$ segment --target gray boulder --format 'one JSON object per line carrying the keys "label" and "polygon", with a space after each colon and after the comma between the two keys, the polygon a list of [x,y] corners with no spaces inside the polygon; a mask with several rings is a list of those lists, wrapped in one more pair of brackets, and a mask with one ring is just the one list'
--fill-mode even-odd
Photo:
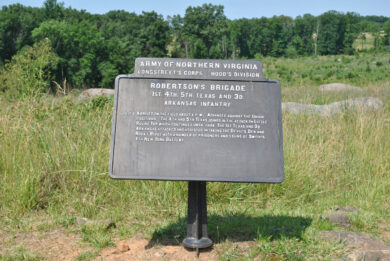
{"label": "gray boulder", "polygon": [[112,220],[111,219],[99,220],[93,220],[83,217],[76,217],[75,220],[74,224],[80,226],[99,226],[104,228],[108,230],[108,229],[117,227],[116,226],[116,223]]}
{"label": "gray boulder", "polygon": [[82,92],[78,97],[79,100],[85,100],[102,96],[110,97],[114,95],[114,91],[113,89],[99,88],[91,88]]}
{"label": "gray boulder", "polygon": [[352,223],[349,217],[345,213],[341,212],[335,212],[337,213],[327,214],[322,216],[322,220],[323,219],[330,221],[333,224],[339,227],[348,228],[352,227]]}
{"label": "gray boulder", "polygon": [[351,212],[351,213],[359,211],[359,209],[351,206],[335,206],[332,208],[334,211],[343,212]]}
{"label": "gray boulder", "polygon": [[390,244],[384,242],[379,239],[366,235],[362,233],[347,231],[320,231],[320,238],[323,240],[335,242],[341,242],[345,244],[348,248],[353,248],[353,252],[347,254],[344,258],[344,260],[351,260],[355,261],[362,260],[377,260],[379,261],[390,260]]}
{"label": "gray boulder", "polygon": [[293,102],[282,103],[282,108],[283,112],[289,112],[295,114],[299,114],[303,113],[307,114],[314,113],[314,114],[327,115],[338,113],[346,109],[350,110],[352,109],[373,110],[378,110],[383,107],[383,103],[380,99],[371,97],[360,98],[350,99],[338,102],[323,105],[305,104],[301,104]]}
{"label": "gray boulder", "polygon": [[360,92],[364,90],[362,88],[353,86],[348,84],[338,83],[331,83],[329,84],[324,84],[319,86],[319,89],[322,91],[356,91]]}

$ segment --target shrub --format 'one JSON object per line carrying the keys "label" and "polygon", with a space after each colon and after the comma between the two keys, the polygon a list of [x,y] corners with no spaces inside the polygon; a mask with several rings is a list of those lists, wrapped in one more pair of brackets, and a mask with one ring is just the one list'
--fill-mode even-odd
{"label": "shrub", "polygon": [[350,72],[346,73],[346,78],[351,79],[356,77],[357,75],[357,74],[353,72]]}
{"label": "shrub", "polygon": [[91,102],[91,108],[94,109],[98,109],[102,110],[108,104],[110,104],[111,98],[104,96],[100,96],[96,98],[94,98]]}
{"label": "shrub", "polygon": [[286,57],[291,58],[296,58],[298,55],[298,53],[296,49],[293,45],[289,45],[287,48],[285,53]]}
{"label": "shrub", "polygon": [[50,86],[50,76],[49,72],[51,68],[55,67],[57,63],[57,55],[52,50],[49,39],[45,39],[33,45],[33,47],[26,48],[15,55],[9,63],[5,64],[4,68],[0,72],[0,91],[5,92],[9,98],[20,98],[35,97],[44,93]]}

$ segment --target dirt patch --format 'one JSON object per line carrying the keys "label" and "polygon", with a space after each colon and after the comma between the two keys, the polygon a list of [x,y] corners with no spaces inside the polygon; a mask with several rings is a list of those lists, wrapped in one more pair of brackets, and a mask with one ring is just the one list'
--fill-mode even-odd
{"label": "dirt patch", "polygon": [[[147,240],[141,233],[134,237],[116,242],[115,247],[103,249],[99,255],[93,259],[96,261],[124,261],[130,260],[134,261],[153,260],[167,260],[180,261],[184,260],[188,261],[195,260],[199,261],[206,260],[216,260],[227,251],[233,251],[243,256],[247,256],[251,249],[255,248],[257,244],[253,241],[233,242],[227,242],[223,244],[215,244],[213,248],[201,250],[198,259],[196,251],[184,248],[182,245],[175,241],[159,242]],[[66,229],[57,229],[50,231],[24,232],[14,232],[0,231],[0,255],[5,255],[12,256],[17,255],[18,249],[23,248],[25,252],[37,254],[38,256],[50,261],[58,260],[71,261],[75,260],[81,255],[89,251],[93,253],[96,250],[83,241],[79,234],[68,233]]]}
{"label": "dirt patch", "polygon": [[22,248],[29,252],[36,253],[45,258],[45,260],[62,260],[66,261],[74,260],[82,253],[91,250],[92,248],[82,243],[80,236],[71,233],[67,233],[66,229],[56,229],[58,230],[39,232],[18,232],[20,233],[4,232],[0,233],[0,254],[5,254],[12,255],[15,249]]}
{"label": "dirt patch", "polygon": [[387,241],[390,241],[390,231],[385,231],[387,232],[383,232],[382,235],[383,239]]}
{"label": "dirt patch", "polygon": [[[131,260],[135,261],[152,260],[167,260],[180,261],[184,260],[188,261],[192,260],[196,260],[200,261],[205,260],[217,260],[219,255],[222,254],[223,248],[221,245],[217,244],[212,248],[205,250],[201,250],[198,258],[196,252],[196,251],[186,249],[180,245],[167,245],[151,243],[148,239],[147,241],[142,234],[139,234],[134,237],[117,242],[115,248],[104,249],[94,261],[120,261]],[[232,243],[236,249],[242,253],[247,252],[256,245],[252,240],[247,242],[242,242]]]}
{"label": "dirt patch", "polygon": [[198,259],[196,257],[196,252],[194,251],[187,250],[181,246],[167,246],[156,244],[150,244],[150,241],[145,239],[142,234],[139,234],[134,237],[124,240],[117,242],[115,248],[104,249],[100,254],[95,260],[98,261],[104,260],[107,261],[134,260],[132,261],[149,260],[196,260],[217,260],[217,256],[214,249],[206,251],[201,251]]}

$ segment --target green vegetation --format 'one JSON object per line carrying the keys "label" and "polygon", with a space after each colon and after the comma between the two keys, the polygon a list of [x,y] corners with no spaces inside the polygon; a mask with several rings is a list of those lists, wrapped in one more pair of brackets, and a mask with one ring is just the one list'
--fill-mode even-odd
{"label": "green vegetation", "polygon": [[[359,212],[350,214],[353,224],[351,230],[377,235],[381,232],[380,224],[390,224],[390,206],[387,199],[390,194],[390,97],[389,86],[390,57],[389,53],[363,54],[354,56],[340,55],[323,57],[277,58],[267,57],[263,59],[266,77],[281,78],[283,100],[321,104],[353,97],[367,96],[380,97],[385,104],[382,111],[348,111],[328,117],[283,114],[285,170],[286,180],[279,184],[208,183],[209,234],[214,240],[227,248],[220,254],[222,259],[241,259],[245,253],[228,247],[235,241],[255,240],[256,245],[249,252],[250,259],[257,257],[267,260],[313,260],[337,258],[345,254],[344,245],[321,242],[317,237],[319,230],[337,229],[319,217],[336,205],[347,205],[359,208]],[[125,181],[111,180],[108,176],[108,168],[113,99],[100,98],[84,103],[74,101],[72,94],[62,97],[43,96],[11,101],[0,95],[0,220],[1,227],[11,231],[32,231],[66,227],[70,232],[79,233],[93,249],[80,255],[79,260],[91,259],[103,248],[112,245],[115,239],[129,237],[141,232],[158,243],[170,238],[181,242],[186,232],[187,182],[141,181]],[[362,87],[365,91],[357,93],[327,94],[318,91],[318,85],[333,81],[349,83]],[[118,227],[108,230],[99,226],[74,226],[76,217],[86,217],[94,220],[113,219]],[[0,259],[11,260],[36,260],[40,258],[21,250],[3,254]]]}
{"label": "green vegetation", "polygon": [[[129,237],[141,232],[157,244],[167,239],[180,243],[186,234],[187,182],[111,180],[108,176],[108,165],[113,101],[103,96],[88,102],[76,102],[74,88],[97,87],[111,87],[116,74],[132,72],[135,57],[167,57],[255,59],[263,61],[266,77],[281,79],[283,101],[323,104],[355,97],[379,97],[384,103],[383,111],[348,111],[327,117],[315,115],[283,115],[285,169],[286,180],[278,184],[208,183],[209,235],[222,246],[221,259],[245,259],[242,251],[230,247],[232,242],[253,240],[256,244],[249,250],[249,260],[258,257],[267,260],[312,260],[338,258],[346,253],[343,245],[318,241],[318,231],[337,228],[319,217],[336,205],[347,205],[359,208],[359,212],[350,214],[353,225],[350,229],[378,236],[382,230],[379,224],[389,227],[390,161],[390,55],[387,51],[390,44],[390,20],[386,17],[370,16],[362,17],[354,13],[327,12],[317,17],[307,14],[294,19],[284,16],[231,20],[225,17],[223,7],[209,4],[187,8],[184,17],[176,15],[165,20],[155,12],[145,12],[140,15],[123,11],[112,11],[102,15],[95,15],[65,7],[55,0],[47,0],[42,8],[26,7],[18,4],[2,7],[0,14],[0,188],[0,226],[6,231],[18,232],[45,231],[62,228],[79,235],[92,248],[79,255],[78,260],[91,260],[103,248],[111,246],[116,239]],[[14,241],[10,239],[0,251],[0,260],[43,260],[43,256],[12,245]],[[333,82],[349,83],[363,88],[362,92],[325,93],[318,90],[318,85]],[[75,225],[78,216],[94,220],[113,219],[118,226],[108,230],[98,223],[87,225]]]}
{"label": "green vegetation", "polygon": [[11,62],[6,64],[2,71],[0,71],[0,92],[6,92],[9,98],[33,98],[43,94],[48,88],[50,86],[48,69],[56,66],[57,60],[57,55],[52,51],[49,39],[45,39],[33,45],[33,47],[28,47],[22,52],[20,52],[12,58]]}
{"label": "green vegetation", "polygon": [[44,260],[44,257],[36,253],[31,253],[25,250],[25,249],[21,247],[19,248],[13,249],[12,254],[11,252],[7,253],[3,254],[5,255],[0,254],[0,260],[9,261],[37,261]]}
{"label": "green vegetation", "polygon": [[343,13],[335,11],[329,11],[317,16],[307,14],[293,18],[286,16],[263,17],[259,18],[230,20],[224,15],[224,6],[208,4],[187,8],[184,16],[175,15],[166,19],[155,12],[144,12],[139,15],[118,10],[99,15],[64,7],[64,4],[53,0],[46,0],[42,8],[32,8],[16,4],[2,7],[0,11],[0,65],[5,64],[20,52],[46,38],[50,40],[52,49],[58,57],[58,64],[50,66],[49,86],[56,87],[54,82],[61,83],[66,82],[71,88],[100,87],[112,88],[115,75],[133,72],[135,57],[177,57],[227,59],[250,59],[264,57],[291,57],[321,55],[354,54],[358,49],[380,51],[388,49],[390,44],[390,21],[387,17],[373,16],[361,16],[355,13]]}

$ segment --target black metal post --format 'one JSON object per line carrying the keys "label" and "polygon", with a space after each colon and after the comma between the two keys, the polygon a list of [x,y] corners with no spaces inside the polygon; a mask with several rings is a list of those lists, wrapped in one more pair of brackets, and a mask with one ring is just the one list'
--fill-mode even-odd
{"label": "black metal post", "polygon": [[200,248],[205,248],[209,247],[213,244],[212,240],[208,237],[207,228],[207,206],[206,185],[206,181],[190,181],[188,184],[188,216],[187,237],[183,241],[183,245],[188,248],[196,249],[198,253]]}

